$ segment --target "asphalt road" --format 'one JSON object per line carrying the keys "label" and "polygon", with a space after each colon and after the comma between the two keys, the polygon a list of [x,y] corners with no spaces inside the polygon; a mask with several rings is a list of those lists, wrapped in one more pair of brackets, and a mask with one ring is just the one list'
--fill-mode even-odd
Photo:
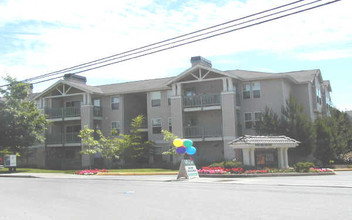
{"label": "asphalt road", "polygon": [[202,179],[193,181],[174,181],[175,176],[110,177],[92,177],[74,178],[54,177],[47,176],[43,178],[0,178],[0,220],[5,219],[94,219],[164,219],[303,219],[352,219],[352,172],[341,172],[333,176],[275,177],[247,178],[235,179]]}

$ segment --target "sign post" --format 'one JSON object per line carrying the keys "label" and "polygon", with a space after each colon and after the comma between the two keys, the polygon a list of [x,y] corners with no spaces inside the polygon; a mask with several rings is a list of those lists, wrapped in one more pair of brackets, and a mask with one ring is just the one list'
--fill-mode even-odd
{"label": "sign post", "polygon": [[198,172],[196,167],[193,161],[194,160],[187,159],[183,159],[180,164],[180,166],[178,174],[177,179],[184,178],[188,179],[199,178]]}
{"label": "sign post", "polygon": [[4,158],[4,167],[9,168],[10,173],[12,171],[16,171],[17,162],[16,161],[16,155],[5,155]]}

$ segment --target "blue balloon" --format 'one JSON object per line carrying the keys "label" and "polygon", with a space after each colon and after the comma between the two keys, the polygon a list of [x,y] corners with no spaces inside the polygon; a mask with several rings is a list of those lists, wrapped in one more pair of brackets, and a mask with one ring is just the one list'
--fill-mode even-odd
{"label": "blue balloon", "polygon": [[190,155],[192,155],[196,153],[196,148],[193,146],[189,146],[191,147],[186,147],[186,153]]}
{"label": "blue balloon", "polygon": [[185,141],[184,139],[183,145],[186,147],[191,147],[193,145],[193,141],[188,139],[186,139]]}
{"label": "blue balloon", "polygon": [[186,148],[184,147],[177,147],[176,150],[177,153],[180,154],[184,154],[186,150]]}

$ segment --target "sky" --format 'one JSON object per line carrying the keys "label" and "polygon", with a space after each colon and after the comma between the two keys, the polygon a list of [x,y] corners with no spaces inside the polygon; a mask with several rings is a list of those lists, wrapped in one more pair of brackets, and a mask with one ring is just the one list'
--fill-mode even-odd
{"label": "sky", "polygon": [[[21,80],[69,67],[136,48],[248,15],[294,1],[278,0],[193,0],[189,1],[173,0],[164,1],[160,0],[104,0],[100,1],[92,0],[0,0],[0,77],[8,75]],[[191,56],[202,56],[211,61],[214,68],[221,70],[232,70],[237,69],[278,73],[301,70],[320,69],[324,80],[330,80],[332,88],[332,103],[341,110],[352,110],[352,14],[352,0],[343,0],[333,4],[274,21],[195,43],[88,72],[81,74],[87,78],[89,86],[139,80],[176,76],[191,66],[190,61]],[[41,92],[56,81],[34,84],[34,92]],[[6,83],[0,80],[0,86]]]}

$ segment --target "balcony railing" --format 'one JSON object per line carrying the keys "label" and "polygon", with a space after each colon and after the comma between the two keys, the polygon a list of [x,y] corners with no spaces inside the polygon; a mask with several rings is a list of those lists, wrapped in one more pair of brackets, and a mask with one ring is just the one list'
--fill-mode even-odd
{"label": "balcony railing", "polygon": [[96,117],[102,117],[102,107],[98,106],[94,106],[93,109],[93,116]]}
{"label": "balcony railing", "polygon": [[184,137],[187,138],[198,138],[215,137],[222,137],[222,129],[221,127],[211,126],[207,127],[201,126],[188,126],[184,127]]}
{"label": "balcony railing", "polygon": [[184,107],[201,107],[212,106],[216,106],[221,105],[221,98],[220,94],[205,94],[201,95],[197,95],[188,97],[183,97],[183,101]]}
{"label": "balcony railing", "polygon": [[45,114],[48,115],[49,119],[61,118],[68,117],[79,117],[81,114],[81,109],[76,107],[70,107],[66,108],[46,108],[45,110]]}
{"label": "balcony railing", "polygon": [[73,132],[71,133],[64,133],[66,134],[60,133],[50,134],[46,134],[46,143],[49,144],[65,144],[80,143],[81,141],[82,140],[78,137],[79,133],[77,132]]}

